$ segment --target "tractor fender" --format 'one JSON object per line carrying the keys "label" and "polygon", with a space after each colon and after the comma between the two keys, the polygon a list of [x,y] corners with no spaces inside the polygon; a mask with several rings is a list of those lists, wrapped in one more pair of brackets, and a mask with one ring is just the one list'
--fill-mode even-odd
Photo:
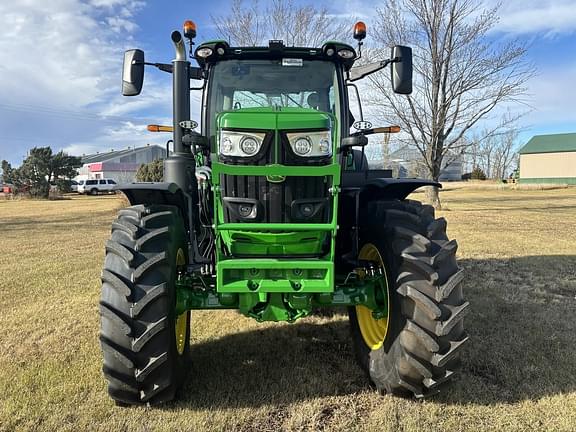
{"label": "tractor fender", "polygon": [[440,188],[443,186],[439,183],[431,180],[424,179],[406,178],[377,178],[371,180],[363,186],[360,191],[360,201],[362,202],[385,199],[386,200],[403,200],[411,193],[418,188],[425,186],[435,186]]}
{"label": "tractor fender", "polygon": [[137,205],[141,204],[148,205],[156,204],[163,205],[170,205],[178,207],[185,218],[188,213],[188,200],[189,198],[177,184],[165,182],[145,182],[139,183],[122,184],[115,187],[114,190],[123,192],[128,199],[131,205]]}

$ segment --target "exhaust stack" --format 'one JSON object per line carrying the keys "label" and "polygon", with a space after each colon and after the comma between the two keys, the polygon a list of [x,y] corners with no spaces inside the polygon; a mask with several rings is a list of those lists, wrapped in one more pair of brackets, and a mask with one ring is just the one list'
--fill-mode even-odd
{"label": "exhaust stack", "polygon": [[171,33],[171,38],[173,42],[175,48],[176,56],[175,60],[178,61],[186,61],[186,56],[185,47],[182,35],[179,31],[175,31]]}

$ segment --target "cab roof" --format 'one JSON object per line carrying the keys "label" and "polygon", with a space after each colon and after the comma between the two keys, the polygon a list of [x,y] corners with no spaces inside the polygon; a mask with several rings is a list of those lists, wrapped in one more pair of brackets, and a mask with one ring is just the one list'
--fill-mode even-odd
{"label": "cab roof", "polygon": [[195,58],[201,67],[205,67],[218,62],[231,59],[238,60],[245,59],[249,60],[258,59],[273,59],[295,58],[307,60],[318,60],[329,61],[343,65],[346,72],[352,67],[357,56],[354,48],[347,44],[335,41],[329,41],[323,44],[321,48],[303,47],[288,47],[284,46],[283,41],[275,40],[269,41],[269,46],[251,47],[231,47],[225,40],[215,40],[205,42],[199,45],[195,52]]}

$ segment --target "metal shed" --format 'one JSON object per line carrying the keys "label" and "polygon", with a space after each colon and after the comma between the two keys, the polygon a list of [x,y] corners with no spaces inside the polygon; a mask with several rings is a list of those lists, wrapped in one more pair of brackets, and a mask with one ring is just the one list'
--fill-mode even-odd
{"label": "metal shed", "polygon": [[563,134],[538,135],[531,138],[519,151],[520,157],[520,183],[545,183],[568,184],[576,184],[576,133],[567,133]]}

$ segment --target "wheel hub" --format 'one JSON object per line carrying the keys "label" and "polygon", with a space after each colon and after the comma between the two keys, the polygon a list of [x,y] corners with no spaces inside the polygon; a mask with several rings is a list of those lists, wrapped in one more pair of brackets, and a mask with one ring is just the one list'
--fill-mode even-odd
{"label": "wheel hub", "polygon": [[[357,319],[360,330],[365,343],[372,350],[379,349],[383,344],[388,332],[390,309],[390,304],[388,290],[383,285],[382,288],[387,296],[388,312],[386,317],[378,319],[374,318],[373,311],[364,305],[356,305],[356,311]],[[368,243],[363,246],[359,254],[359,260],[368,261],[375,264],[385,277],[385,268],[383,259],[379,251],[375,245]]]}

